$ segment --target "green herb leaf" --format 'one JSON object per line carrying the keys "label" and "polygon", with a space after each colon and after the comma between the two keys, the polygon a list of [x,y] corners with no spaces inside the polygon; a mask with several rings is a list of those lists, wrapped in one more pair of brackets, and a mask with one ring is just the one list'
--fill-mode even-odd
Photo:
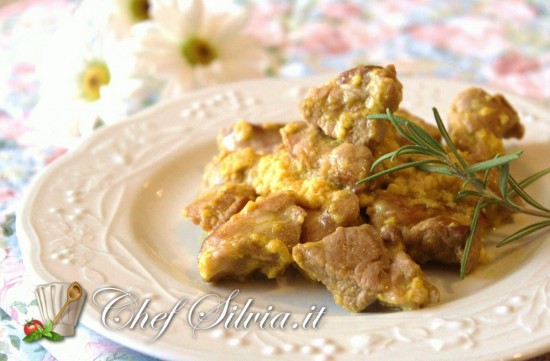
{"label": "green herb leaf", "polygon": [[415,139],[404,129],[402,125],[404,125],[407,121],[398,117],[393,115],[388,108],[386,114],[378,114],[370,115],[366,118],[371,119],[380,119],[389,120],[397,131],[406,139],[411,143],[415,143]]}
{"label": "green herb leaf", "polygon": [[455,201],[457,201],[469,196],[478,197],[483,197],[484,195],[483,193],[473,190],[460,190],[457,194],[455,198]]}
{"label": "green herb leaf", "polygon": [[423,148],[422,146],[414,145],[405,145],[398,150],[394,152],[395,154],[393,158],[405,154],[414,154],[419,155],[432,156],[438,158],[442,157],[441,153],[436,152],[429,148]]}
{"label": "green herb leaf", "polygon": [[509,200],[508,188],[509,168],[509,163],[505,164],[504,164],[500,167],[499,180],[499,186],[502,197],[506,200]]}
{"label": "green herb leaf", "polygon": [[473,216],[472,221],[470,228],[470,232],[465,244],[461,261],[460,276],[463,280],[467,272],[468,268],[469,257],[471,246],[476,235],[478,224],[479,219],[484,199],[485,198],[481,198],[476,205]]}
{"label": "green herb leaf", "polygon": [[360,184],[371,180],[379,177],[383,175],[391,173],[409,168],[418,166],[419,165],[432,163],[435,164],[445,164],[444,162],[436,160],[431,159],[427,159],[425,160],[421,160],[403,164],[383,171],[377,173],[358,181],[356,184]]}
{"label": "green herb leaf", "polygon": [[53,341],[60,341],[64,339],[65,338],[61,335],[53,331],[51,331],[50,336],[47,336],[47,339]]}
{"label": "green herb leaf", "polygon": [[508,176],[508,182],[514,191],[524,200],[532,206],[536,208],[545,212],[550,212],[550,209],[547,208],[542,205],[535,200],[527,193],[519,185],[512,176]]}
{"label": "green herb leaf", "polygon": [[417,125],[411,122],[407,122],[407,129],[409,129],[410,133],[415,136],[418,140],[417,144],[421,145],[421,144],[425,145],[427,149],[437,150],[440,155],[444,155],[445,151],[441,144],[433,138],[423,129]]}
{"label": "green herb leaf", "polygon": [[452,176],[456,174],[451,168],[443,166],[443,167],[439,166],[435,166],[428,164],[422,164],[417,166],[418,169],[423,171],[448,175]]}
{"label": "green herb leaf", "polygon": [[22,339],[24,340],[22,341],[29,342],[33,342],[41,338],[42,337],[42,333],[40,331],[36,331],[31,333]]}
{"label": "green herb leaf", "polygon": [[500,247],[518,239],[522,238],[533,233],[543,229],[550,226],[550,221],[543,221],[534,223],[523,228],[517,231],[503,240],[497,244],[497,247]]}
{"label": "green herb leaf", "polygon": [[469,177],[463,182],[462,187],[464,189],[471,185],[471,186],[475,188],[480,185],[483,187],[485,187],[486,183],[486,181],[481,181],[477,178],[473,177]]}
{"label": "green herb leaf", "polygon": [[49,320],[51,321],[46,322],[46,324],[44,326],[44,331],[47,331],[48,332],[52,330],[54,325],[53,326],[53,321]]}
{"label": "green herb leaf", "polygon": [[369,119],[379,119],[390,120],[399,133],[413,144],[421,145],[426,149],[435,150],[435,154],[444,155],[445,151],[442,145],[438,142],[422,128],[409,120],[402,118],[391,113],[390,109],[387,109],[387,114],[374,114],[367,117]]}
{"label": "green herb leaf", "polygon": [[383,161],[394,158],[394,156],[396,152],[392,152],[384,155],[375,160],[372,165],[370,170],[371,174]]}
{"label": "green herb leaf", "polygon": [[504,164],[508,163],[512,160],[518,159],[523,152],[524,151],[520,151],[504,156],[500,157],[496,157],[492,159],[477,163],[473,165],[466,168],[466,173],[474,173],[497,167]]}
{"label": "green herb leaf", "polygon": [[520,182],[518,183],[521,188],[525,188],[539,179],[545,175],[549,174],[550,172],[550,167],[547,168],[542,170],[526,178]]}
{"label": "green herb leaf", "polygon": [[[394,161],[398,156],[405,155],[418,155],[431,156],[435,156],[434,153],[421,147],[411,145],[407,145],[402,147],[396,151],[388,153],[380,157],[374,161],[371,167],[371,173],[383,162],[387,160],[391,160]],[[442,161],[444,160],[439,159]]]}
{"label": "green herb leaf", "polygon": [[449,148],[464,169],[466,169],[468,165],[465,161],[461,156],[458,151],[451,139],[449,134],[446,129],[442,120],[436,108],[432,108],[436,123],[442,137]]}

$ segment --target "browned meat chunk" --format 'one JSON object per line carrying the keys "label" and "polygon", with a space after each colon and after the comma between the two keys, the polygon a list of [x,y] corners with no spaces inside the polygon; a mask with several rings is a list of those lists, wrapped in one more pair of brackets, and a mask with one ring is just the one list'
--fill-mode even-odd
{"label": "browned meat chunk", "polygon": [[294,259],[300,268],[313,280],[322,282],[333,295],[335,302],[351,312],[360,312],[378,299],[387,305],[404,309],[416,309],[430,302],[430,294],[434,287],[428,283],[419,267],[401,250],[397,247],[387,248],[380,234],[374,227],[365,224],[360,226],[346,228],[340,227],[333,233],[320,241],[296,245],[292,253]]}
{"label": "browned meat chunk", "polygon": [[307,210],[307,215],[303,224],[302,228],[301,243],[318,241],[335,231],[337,227],[341,226],[345,227],[358,225],[363,223],[360,214],[359,200],[355,194],[350,191],[341,190],[333,193],[332,198],[329,204],[321,209],[315,210]]}
{"label": "browned meat chunk", "polygon": [[301,122],[287,124],[281,131],[284,146],[292,157],[299,163],[300,167],[311,175],[328,179],[337,186],[358,189],[356,182],[369,175],[373,159],[372,153],[366,146],[342,142],[326,135],[316,126]]}
{"label": "browned meat chunk", "polygon": [[415,263],[408,254],[403,251],[392,252],[390,274],[390,282],[387,288],[378,297],[380,303],[390,307],[397,307],[406,310],[418,309],[430,303],[432,291],[439,298],[439,291],[426,278],[419,265]]}
{"label": "browned meat chunk", "polygon": [[[466,240],[469,234],[469,222],[474,209],[470,207],[451,209],[435,206],[431,206],[426,202],[422,203],[417,200],[404,200],[392,195],[380,193],[373,205],[367,209],[371,224],[380,229],[387,227],[398,231],[406,248],[407,252],[416,262],[421,263],[432,261],[453,265],[460,264]],[[482,221],[479,230],[476,234],[469,255],[467,272],[472,269],[479,263],[482,253],[482,246],[481,237],[487,225]]]}
{"label": "browned meat chunk", "polygon": [[200,275],[206,281],[215,281],[225,278],[231,278],[242,280],[256,272],[263,274],[270,278],[274,278],[284,272],[288,265],[293,262],[291,254],[292,247],[299,243],[301,228],[306,212],[301,208],[295,205],[295,200],[287,194],[282,193],[258,198],[255,202],[251,201],[241,211],[215,230],[204,240],[198,257]]}
{"label": "browned meat chunk", "polygon": [[215,229],[230,219],[230,217],[239,212],[247,203],[247,202],[256,198],[256,194],[252,186],[245,184],[236,184],[230,183],[213,190],[207,192],[201,195],[190,204],[183,209],[182,214],[189,219],[195,224],[200,225],[204,231],[209,232]]}
{"label": "browned meat chunk", "polygon": [[326,135],[316,126],[303,122],[294,122],[288,124],[281,130],[282,142],[286,149],[293,159],[297,160],[302,170],[308,171],[317,170],[323,160],[323,156],[341,144],[343,143]]}
{"label": "browned meat chunk", "polygon": [[[479,88],[472,87],[457,95],[450,107],[448,115],[449,125],[449,132],[453,141],[462,152],[465,159],[470,163],[480,162],[491,158],[498,154],[505,154],[503,139],[512,137],[521,138],[524,133],[524,127],[521,123],[518,114],[501,94],[491,95]],[[494,225],[511,220],[512,211],[504,207],[495,206],[484,209],[484,213],[492,220]],[[500,193],[498,182],[498,172],[492,171],[489,176],[488,186],[496,193]]]}
{"label": "browned meat chunk", "polygon": [[230,153],[247,148],[252,148],[257,154],[265,154],[273,152],[281,143],[281,137],[279,131],[284,124],[267,123],[259,124],[252,124],[245,121],[241,120],[232,127],[221,130],[217,137],[218,149],[222,152]]}
{"label": "browned meat chunk", "polygon": [[480,88],[472,87],[462,92],[455,97],[449,111],[449,127],[454,131],[461,131],[463,128],[468,134],[472,134],[478,130],[485,129],[500,138],[508,138],[512,137],[521,138],[524,133],[524,127],[520,122],[517,113],[504,97],[499,94],[492,96]]}
{"label": "browned meat chunk", "polygon": [[[419,263],[423,263],[433,260],[449,264],[459,264],[463,254],[465,242],[469,234],[470,230],[469,225],[459,223],[453,218],[444,215],[440,215],[435,217],[429,218],[409,227],[402,227],[403,236],[403,240],[407,248],[407,252],[413,259]],[[484,227],[480,227],[472,242],[468,257],[468,265],[466,272],[470,271],[478,264],[482,254],[482,246],[481,237],[484,232]]]}
{"label": "browned meat chunk", "polygon": [[366,116],[377,113],[385,113],[388,107],[392,112],[397,110],[402,98],[402,85],[397,78],[395,68],[392,64],[386,67],[370,66],[361,66],[347,71],[341,74],[336,78],[317,88],[313,88],[300,105],[302,117],[305,121],[318,126],[329,136],[351,143],[373,146],[379,143],[383,140],[389,126],[388,122],[381,120],[369,120]]}
{"label": "browned meat chunk", "polygon": [[470,161],[481,161],[492,158],[495,154],[505,154],[502,139],[512,137],[521,138],[525,131],[516,112],[503,96],[499,94],[492,96],[479,88],[472,87],[462,92],[454,99],[448,112],[449,132],[457,148],[466,152]]}
{"label": "browned meat chunk", "polygon": [[384,226],[388,225],[409,226],[416,224],[428,218],[433,217],[442,212],[440,208],[429,208],[425,203],[410,204],[404,197],[401,197],[381,191],[377,193],[374,203],[366,209],[370,219],[369,223],[380,229]]}

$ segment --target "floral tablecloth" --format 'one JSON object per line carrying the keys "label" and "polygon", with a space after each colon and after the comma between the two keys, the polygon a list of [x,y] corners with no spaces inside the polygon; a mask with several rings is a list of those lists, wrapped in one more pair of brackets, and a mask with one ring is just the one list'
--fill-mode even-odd
{"label": "floral tablecloth", "polygon": [[[270,61],[259,76],[300,77],[329,71],[335,73],[361,63],[382,64],[394,63],[400,74],[406,74],[457,79],[501,89],[529,97],[550,108],[550,3],[546,0],[459,1],[401,0],[369,1],[289,0],[204,1],[204,11],[220,10],[221,5],[230,12],[248,10],[243,31],[256,39],[262,51],[270,57]],[[39,317],[34,291],[22,260],[14,225],[16,209],[23,193],[35,174],[79,142],[87,134],[82,125],[60,124],[67,132],[58,132],[54,138],[44,132],[51,124],[40,124],[40,106],[49,95],[44,91],[52,80],[40,76],[47,58],[60,49],[48,45],[58,30],[74,19],[76,9],[83,13],[81,2],[74,0],[20,0],[16,1],[0,1],[0,323],[0,360],[106,360],[151,359],[111,341],[80,325],[70,344],[59,347],[50,342],[24,343],[22,325],[26,319]],[[131,114],[163,98],[216,82],[221,78],[205,76],[202,82],[176,84],[177,91],[149,92],[136,104],[124,108],[124,115]],[[215,53],[200,53],[195,60],[206,64]],[[541,355],[533,360],[550,360],[550,355]],[[63,64],[64,59],[54,57],[54,62]],[[236,78],[252,76],[236,72]],[[194,39],[194,46],[205,45]],[[92,1],[97,9],[101,1]],[[145,34],[151,34],[151,29],[142,30]],[[53,83],[66,81],[59,77]],[[96,124],[86,130],[93,131]]]}

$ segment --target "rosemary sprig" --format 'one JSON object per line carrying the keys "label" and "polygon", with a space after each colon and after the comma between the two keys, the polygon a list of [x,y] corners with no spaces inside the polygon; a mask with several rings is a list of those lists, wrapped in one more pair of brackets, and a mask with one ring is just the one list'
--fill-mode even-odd
{"label": "rosemary sprig", "polygon": [[[542,170],[518,182],[512,176],[509,171],[511,162],[520,158],[522,151],[518,151],[507,155],[497,155],[491,159],[473,164],[469,164],[462,156],[452,141],[436,108],[432,108],[437,126],[447,147],[447,149],[420,127],[406,119],[393,115],[389,109],[386,114],[378,114],[370,115],[368,119],[380,119],[390,121],[397,131],[412,144],[403,146],[397,150],[383,155],[374,162],[371,168],[371,175],[359,181],[358,184],[401,170],[414,167],[423,171],[437,173],[452,176],[463,180],[462,189],[456,194],[456,201],[469,196],[478,198],[471,222],[469,235],[465,243],[464,250],[461,261],[460,276],[464,279],[467,268],[470,249],[477,230],[479,218],[484,208],[495,205],[500,205],[508,208],[514,212],[522,213],[541,218],[546,220],[533,223],[513,233],[498,243],[497,248],[504,245],[546,228],[550,226],[550,209],[542,205],[526,192],[525,188],[550,172],[550,167]],[[381,163],[387,160],[393,160],[402,155],[417,155],[422,157],[418,160],[410,161],[376,173],[373,172]],[[498,173],[499,193],[492,190],[488,184],[489,175],[492,169]],[[518,196],[529,206],[525,206],[515,201]]]}

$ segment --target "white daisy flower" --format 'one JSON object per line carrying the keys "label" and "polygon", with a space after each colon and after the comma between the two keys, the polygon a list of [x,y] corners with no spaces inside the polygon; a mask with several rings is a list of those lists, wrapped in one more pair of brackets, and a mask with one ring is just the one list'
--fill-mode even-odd
{"label": "white daisy flower", "polygon": [[41,82],[41,99],[32,116],[33,123],[38,129],[62,138],[67,135],[82,136],[90,133],[101,124],[115,122],[141,107],[147,90],[140,81],[132,77],[135,60],[124,43],[115,43],[99,34],[92,34],[81,26],[72,23],[60,31],[54,41],[46,47],[47,53],[43,62],[38,69]]}
{"label": "white daisy flower", "polygon": [[202,0],[151,0],[149,12],[151,20],[137,24],[132,29],[137,41],[137,49],[138,67],[146,73],[151,73],[166,82],[163,96],[171,96],[189,89],[246,78],[262,76],[267,63],[267,54],[253,36],[243,33],[247,18],[244,13],[237,14],[231,13],[207,12]]}
{"label": "white daisy flower", "polygon": [[149,11],[150,7],[150,0],[109,0],[109,6],[108,25],[118,39],[122,38],[130,34],[131,27],[135,24],[150,19]]}
{"label": "white daisy flower", "polygon": [[80,18],[82,22],[86,22],[92,27],[113,36],[116,40],[121,40],[128,36],[133,25],[149,19],[149,0],[82,0],[75,12],[75,16]]}

